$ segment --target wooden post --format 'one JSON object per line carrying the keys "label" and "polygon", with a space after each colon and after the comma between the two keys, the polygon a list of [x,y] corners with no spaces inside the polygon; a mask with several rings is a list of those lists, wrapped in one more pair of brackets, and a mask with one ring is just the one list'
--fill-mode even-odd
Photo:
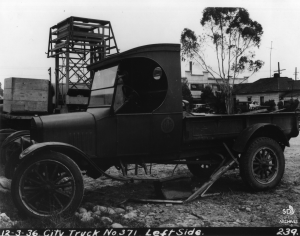
{"label": "wooden post", "polygon": [[273,72],[278,72],[279,77],[280,77],[281,71],[286,70],[284,69],[280,70],[280,63],[278,61],[278,70]]}

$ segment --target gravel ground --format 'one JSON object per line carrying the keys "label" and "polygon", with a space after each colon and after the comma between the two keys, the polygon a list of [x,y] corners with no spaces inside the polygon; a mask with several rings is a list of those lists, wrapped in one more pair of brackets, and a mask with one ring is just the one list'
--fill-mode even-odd
{"label": "gravel ground", "polygon": [[[81,221],[85,221],[94,220],[98,218],[103,222],[105,227],[225,227],[237,227],[290,226],[300,226],[300,151],[300,136],[290,141],[291,147],[285,149],[286,165],[285,174],[279,186],[275,189],[269,191],[254,193],[249,191],[245,186],[240,178],[238,170],[232,170],[228,172],[212,186],[209,193],[220,193],[219,195],[199,198],[191,203],[185,205],[164,203],[157,204],[149,203],[139,203],[127,200],[132,198],[153,199],[158,199],[153,184],[140,181],[136,181],[133,183],[127,183],[106,179],[102,177],[96,180],[85,177],[85,195],[80,209],[76,214]],[[9,193],[0,193],[0,227],[10,227],[19,220],[16,209],[12,207],[8,212],[6,204],[10,204],[10,197]],[[174,166],[156,165],[152,171],[152,175],[162,177],[170,175]],[[187,174],[189,173],[185,166],[179,166],[176,170],[176,174]],[[299,221],[295,224],[289,224],[280,222],[285,219],[290,219]],[[283,214],[286,209],[293,209],[295,214],[289,215]],[[191,179],[194,187],[199,185],[195,179]],[[109,172],[116,172],[116,169],[110,169]]]}

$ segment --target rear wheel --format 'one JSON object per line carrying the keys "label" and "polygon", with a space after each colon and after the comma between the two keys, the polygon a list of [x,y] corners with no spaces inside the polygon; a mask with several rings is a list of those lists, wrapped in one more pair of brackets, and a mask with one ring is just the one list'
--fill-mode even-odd
{"label": "rear wheel", "polygon": [[[23,136],[8,144],[7,144],[4,150],[5,165],[4,170],[5,168],[5,177],[11,180],[19,162],[19,155],[21,154],[22,150],[22,145],[24,149],[25,148],[28,146],[29,146],[30,141],[30,137],[28,136]],[[27,143],[27,145],[24,144],[24,141],[28,142]]]}
{"label": "rear wheel", "polygon": [[14,150],[12,150],[12,151],[7,158],[6,163],[4,168],[5,172],[5,177],[9,179],[12,179],[18,164],[19,160],[19,155],[21,154],[22,150],[20,146],[16,146]]}
{"label": "rear wheel", "polygon": [[1,149],[1,157],[2,161],[1,161],[5,166],[6,164],[6,163],[12,154],[15,150],[20,148],[21,147],[20,143],[16,140],[17,141],[12,142],[5,147]]}
{"label": "rear wheel", "polygon": [[12,181],[11,191],[13,201],[18,210],[23,213],[32,217],[48,217],[52,215],[68,213],[73,213],[79,206],[83,197],[84,188],[82,175],[80,169],[74,161],[68,157],[59,153],[51,152],[49,153],[35,156],[30,159],[25,160],[21,162],[16,171]]}
{"label": "rear wheel", "polygon": [[270,138],[264,137],[259,137],[261,138],[254,139],[247,149],[245,153],[241,157],[240,164],[240,168],[241,176],[244,182],[254,190],[258,191],[272,188],[278,185],[284,173],[285,165],[285,161],[283,151],[279,144],[274,140]]}

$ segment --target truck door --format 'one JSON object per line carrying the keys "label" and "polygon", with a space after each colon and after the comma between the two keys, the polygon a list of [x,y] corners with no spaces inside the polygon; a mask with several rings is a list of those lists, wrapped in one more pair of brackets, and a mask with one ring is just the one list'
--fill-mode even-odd
{"label": "truck door", "polygon": [[144,97],[144,92],[139,80],[143,79],[143,74],[139,68],[139,63],[134,60],[127,60],[119,65],[118,74],[114,104],[114,110],[116,115],[117,127],[117,156],[131,156],[129,157],[137,156],[141,157],[149,154],[149,150],[151,119],[151,113],[145,110]]}
{"label": "truck door", "polygon": [[151,114],[144,113],[142,114],[117,114],[117,154],[119,156],[143,156],[149,154],[150,128],[151,119]]}
{"label": "truck door", "polygon": [[[161,153],[165,153],[171,150],[177,150],[180,144],[177,140],[180,134],[172,135],[180,127],[173,124],[177,121],[177,117],[172,117],[178,115],[162,112],[155,112],[164,102],[168,89],[168,85],[167,78],[162,68],[154,61],[148,58],[132,58],[124,61],[119,65],[118,77],[114,104],[114,108],[117,118],[117,148],[118,156],[132,156],[155,155]],[[182,120],[182,112],[178,117]]]}

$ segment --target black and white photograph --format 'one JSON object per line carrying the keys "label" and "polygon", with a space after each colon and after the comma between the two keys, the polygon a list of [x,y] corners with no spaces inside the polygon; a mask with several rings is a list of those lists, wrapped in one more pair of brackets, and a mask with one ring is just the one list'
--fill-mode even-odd
{"label": "black and white photograph", "polygon": [[300,2],[295,0],[254,0],[250,1],[234,0],[225,1],[217,0],[51,0],[0,0],[0,235],[53,236],[143,235],[152,236],[191,235],[300,235],[300,45]]}

